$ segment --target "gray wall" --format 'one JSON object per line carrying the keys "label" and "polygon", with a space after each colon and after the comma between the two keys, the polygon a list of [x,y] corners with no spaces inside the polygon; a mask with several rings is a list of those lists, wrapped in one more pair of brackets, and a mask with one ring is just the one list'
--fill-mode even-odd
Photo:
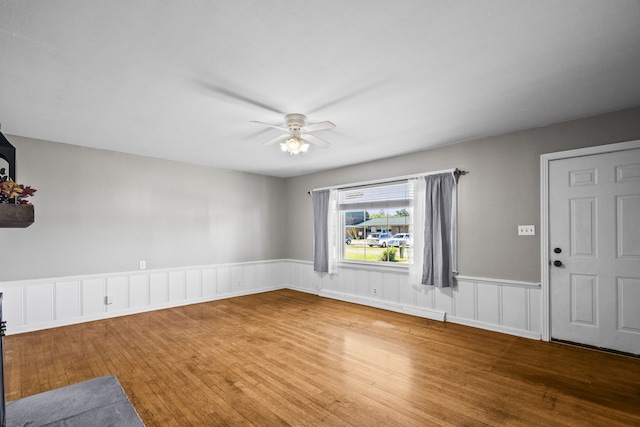
{"label": "gray wall", "polygon": [[[312,220],[311,201],[306,191],[316,188],[455,167],[471,172],[460,179],[459,192],[458,273],[469,276],[540,282],[540,154],[597,145],[640,139],[640,107],[614,113],[462,143],[412,154],[304,176],[288,179],[289,211],[297,213],[290,217],[288,232],[296,237],[289,242],[287,257],[295,259],[312,260]],[[537,236],[517,236],[517,224],[536,224]]]}
{"label": "gray wall", "polygon": [[146,260],[149,269],[285,258],[286,245],[284,223],[287,196],[285,182],[281,179],[80,147],[7,135],[17,151],[17,181],[38,190],[32,201],[35,206],[36,222],[27,229],[0,229],[0,242],[4,256],[0,265],[0,281],[137,270],[139,260]]}

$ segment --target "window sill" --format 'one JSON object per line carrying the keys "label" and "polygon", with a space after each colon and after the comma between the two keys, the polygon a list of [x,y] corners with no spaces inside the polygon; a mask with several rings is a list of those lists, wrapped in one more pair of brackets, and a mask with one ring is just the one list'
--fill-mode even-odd
{"label": "window sill", "polygon": [[374,263],[370,262],[350,261],[342,261],[338,262],[338,268],[344,268],[357,270],[380,271],[399,273],[403,273],[408,274],[410,265],[405,263],[401,264],[391,262],[387,263]]}

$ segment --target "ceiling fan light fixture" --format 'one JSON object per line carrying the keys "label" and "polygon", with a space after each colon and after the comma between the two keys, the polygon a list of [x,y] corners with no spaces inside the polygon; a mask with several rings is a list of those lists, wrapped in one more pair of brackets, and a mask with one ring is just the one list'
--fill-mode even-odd
{"label": "ceiling fan light fixture", "polygon": [[309,145],[300,138],[298,137],[291,137],[285,141],[280,144],[282,151],[286,151],[291,155],[296,155],[308,151]]}

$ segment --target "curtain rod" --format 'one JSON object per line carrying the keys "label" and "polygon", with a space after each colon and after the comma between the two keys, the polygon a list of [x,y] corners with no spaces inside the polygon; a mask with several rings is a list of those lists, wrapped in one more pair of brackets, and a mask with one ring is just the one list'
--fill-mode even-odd
{"label": "curtain rod", "polygon": [[457,168],[449,169],[435,171],[394,177],[365,181],[354,183],[318,188],[308,191],[308,194],[311,195],[313,191],[318,191],[330,189],[343,189],[352,188],[375,184],[406,180],[421,177],[445,173],[452,173],[457,181],[460,175],[465,175],[469,173],[468,171],[464,171]]}

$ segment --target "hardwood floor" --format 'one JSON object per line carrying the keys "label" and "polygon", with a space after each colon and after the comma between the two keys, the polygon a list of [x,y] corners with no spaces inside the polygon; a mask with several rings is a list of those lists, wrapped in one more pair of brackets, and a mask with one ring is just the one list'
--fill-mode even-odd
{"label": "hardwood floor", "polygon": [[559,344],[535,341],[449,323],[437,322],[287,290],[283,290],[5,337],[6,396],[8,401],[107,374],[115,374],[146,426],[280,425],[389,426],[562,425],[640,425],[640,360]]}

